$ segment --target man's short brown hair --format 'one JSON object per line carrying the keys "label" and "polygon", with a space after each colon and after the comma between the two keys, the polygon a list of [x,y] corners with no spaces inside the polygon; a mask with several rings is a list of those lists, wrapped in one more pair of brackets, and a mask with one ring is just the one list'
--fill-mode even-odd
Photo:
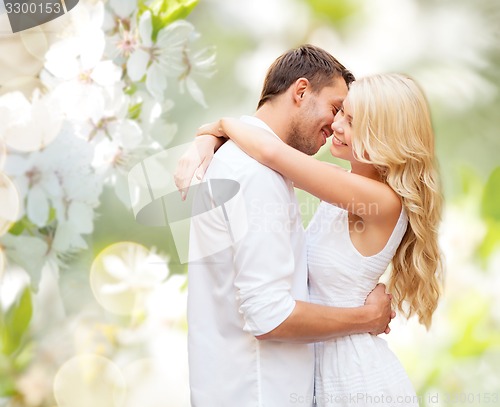
{"label": "man's short brown hair", "polygon": [[257,108],[260,108],[263,104],[286,91],[297,79],[302,78],[308,79],[314,92],[320,91],[323,87],[332,85],[337,78],[343,78],[348,86],[355,80],[354,75],[342,65],[339,61],[326,51],[316,46],[305,44],[303,46],[290,50],[283,54],[275,60],[268,70],[264,83],[260,99]]}

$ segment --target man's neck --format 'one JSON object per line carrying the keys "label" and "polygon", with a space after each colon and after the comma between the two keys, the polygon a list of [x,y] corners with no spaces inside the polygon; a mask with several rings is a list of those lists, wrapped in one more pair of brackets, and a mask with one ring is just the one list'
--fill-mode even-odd
{"label": "man's neck", "polygon": [[287,129],[288,121],[286,116],[281,112],[277,109],[267,104],[266,104],[257,110],[254,116],[261,120],[268,125],[275,134],[287,144]]}

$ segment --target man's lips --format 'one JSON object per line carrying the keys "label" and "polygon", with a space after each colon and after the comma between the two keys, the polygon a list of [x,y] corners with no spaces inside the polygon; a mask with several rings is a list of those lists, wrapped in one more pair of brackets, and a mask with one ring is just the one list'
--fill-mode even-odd
{"label": "man's lips", "polygon": [[332,133],[328,130],[324,129],[322,129],[322,134],[324,139],[323,144],[325,144],[328,137],[330,137]]}

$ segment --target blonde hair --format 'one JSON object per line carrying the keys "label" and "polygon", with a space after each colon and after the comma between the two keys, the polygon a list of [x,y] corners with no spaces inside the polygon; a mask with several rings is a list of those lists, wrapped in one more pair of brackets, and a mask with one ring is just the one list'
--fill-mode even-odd
{"label": "blonde hair", "polygon": [[408,228],[392,260],[392,271],[389,279],[388,286],[397,307],[408,318],[414,314],[418,315],[418,320],[428,329],[441,292],[442,280],[442,267],[441,256],[438,244],[438,231],[443,203],[434,149],[434,137],[428,105],[423,93],[411,78],[398,74],[382,74],[368,77],[354,82],[351,86],[348,97],[352,112],[354,137],[352,141],[354,154],[357,160],[375,165],[385,182],[400,196],[409,220]]}

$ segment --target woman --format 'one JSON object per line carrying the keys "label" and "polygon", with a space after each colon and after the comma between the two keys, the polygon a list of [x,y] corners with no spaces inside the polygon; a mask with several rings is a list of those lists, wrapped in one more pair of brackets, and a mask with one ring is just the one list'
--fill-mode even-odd
{"label": "woman", "polygon": [[[330,150],[333,156],[351,162],[351,172],[315,159],[294,149],[266,131],[233,119],[222,119],[213,127],[202,127],[199,132],[230,138],[252,157],[293,181],[294,185],[320,198],[322,202],[308,228],[308,260],[311,301],[327,305],[345,307],[361,305],[388,266],[392,265],[388,286],[397,307],[407,317],[417,314],[419,322],[429,328],[439,298],[441,265],[437,239],[442,203],[434,154],[434,138],[429,111],[424,95],[413,80],[397,73],[371,76],[354,82],[332,125],[333,135]],[[316,344],[316,397],[318,405],[418,405],[417,397],[403,368],[382,338],[366,334],[358,334]],[[210,156],[221,141],[214,140],[202,159]]]}

